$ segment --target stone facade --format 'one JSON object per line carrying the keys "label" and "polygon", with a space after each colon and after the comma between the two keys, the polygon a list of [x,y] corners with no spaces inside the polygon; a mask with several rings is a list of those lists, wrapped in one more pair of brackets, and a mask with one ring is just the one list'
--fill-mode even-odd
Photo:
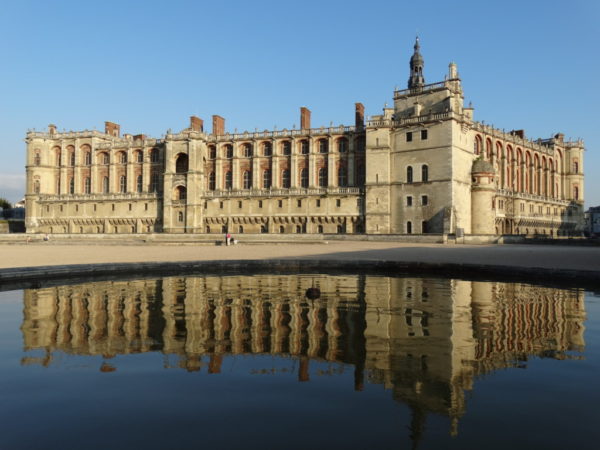
{"label": "stone facade", "polygon": [[107,121],[104,131],[59,132],[53,124],[46,133],[33,131],[27,133],[27,231],[46,233],[278,233],[465,234],[580,235],[583,229],[583,141],[566,142],[560,133],[549,139],[528,140],[522,130],[506,132],[473,120],[473,108],[463,106],[463,91],[456,64],[452,63],[444,81],[426,85],[423,76],[424,61],[417,41],[410,65],[409,89],[394,91],[394,105],[364,122],[364,105],[355,103],[355,126],[311,128],[309,109],[301,107],[301,129],[236,133],[226,133],[225,118],[214,115],[212,133],[205,132],[203,119],[191,117],[190,127],[178,133],[169,132],[161,139],[120,134],[120,125]]}

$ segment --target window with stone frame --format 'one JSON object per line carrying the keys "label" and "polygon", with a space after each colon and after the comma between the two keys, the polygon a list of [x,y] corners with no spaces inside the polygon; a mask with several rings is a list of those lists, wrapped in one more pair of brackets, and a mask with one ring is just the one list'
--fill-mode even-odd
{"label": "window with stone frame", "polygon": [[318,185],[321,187],[326,187],[328,184],[328,179],[327,181],[328,173],[327,168],[320,168],[318,172]]}
{"label": "window with stone frame", "polygon": [[272,143],[270,142],[264,142],[263,145],[263,156],[270,157],[268,156],[272,156]]}
{"label": "window with stone frame", "polygon": [[290,172],[288,169],[284,169],[282,172],[282,188],[286,188],[284,189],[290,188]]}
{"label": "window with stone frame", "polygon": [[216,175],[214,171],[212,172],[210,172],[208,176],[208,190],[214,191],[216,188]]}
{"label": "window with stone frame", "polygon": [[345,166],[340,166],[338,170],[338,186],[343,187],[347,186],[348,179],[347,174],[347,170]]}
{"label": "window with stone frame", "polygon": [[302,140],[300,143],[300,153],[303,154],[309,154],[310,149],[309,146],[309,141],[307,140]]}
{"label": "window with stone frame", "polygon": [[318,142],[319,153],[327,153],[328,151],[328,140],[326,139],[320,139]]}
{"label": "window with stone frame", "polygon": [[302,168],[300,174],[301,187],[303,188],[307,188],[309,184],[308,169],[306,168]]}
{"label": "window with stone frame", "polygon": [[263,172],[263,188],[266,189],[270,189],[271,187],[271,171],[268,169]]}
{"label": "window with stone frame", "polygon": [[247,171],[244,171],[242,176],[243,184],[243,189],[250,189],[252,186],[252,175],[250,171],[246,170]]}

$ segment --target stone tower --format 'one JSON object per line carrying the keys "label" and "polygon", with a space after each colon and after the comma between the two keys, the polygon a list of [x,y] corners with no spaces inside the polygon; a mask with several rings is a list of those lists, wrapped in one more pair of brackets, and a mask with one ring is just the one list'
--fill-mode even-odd
{"label": "stone tower", "polygon": [[482,159],[478,159],[473,163],[472,170],[472,189],[471,208],[472,212],[471,216],[472,220],[471,229],[471,234],[495,234],[495,229],[494,210],[492,206],[495,190],[494,180],[495,176],[495,171],[493,167],[489,162]]}

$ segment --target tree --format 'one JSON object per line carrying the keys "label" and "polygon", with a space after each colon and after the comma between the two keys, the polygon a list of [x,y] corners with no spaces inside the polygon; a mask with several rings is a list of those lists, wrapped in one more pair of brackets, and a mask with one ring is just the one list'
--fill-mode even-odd
{"label": "tree", "polygon": [[7,209],[11,209],[12,207],[11,203],[7,200],[4,198],[0,197],[0,208]]}

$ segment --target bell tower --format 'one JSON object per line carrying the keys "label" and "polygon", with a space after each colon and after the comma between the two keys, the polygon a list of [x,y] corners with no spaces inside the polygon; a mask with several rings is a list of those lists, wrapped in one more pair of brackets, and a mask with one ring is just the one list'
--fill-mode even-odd
{"label": "bell tower", "polygon": [[418,36],[417,35],[414,47],[414,52],[410,60],[410,76],[408,82],[408,88],[410,89],[423,87],[425,83],[423,74],[424,60],[420,52],[420,45]]}

